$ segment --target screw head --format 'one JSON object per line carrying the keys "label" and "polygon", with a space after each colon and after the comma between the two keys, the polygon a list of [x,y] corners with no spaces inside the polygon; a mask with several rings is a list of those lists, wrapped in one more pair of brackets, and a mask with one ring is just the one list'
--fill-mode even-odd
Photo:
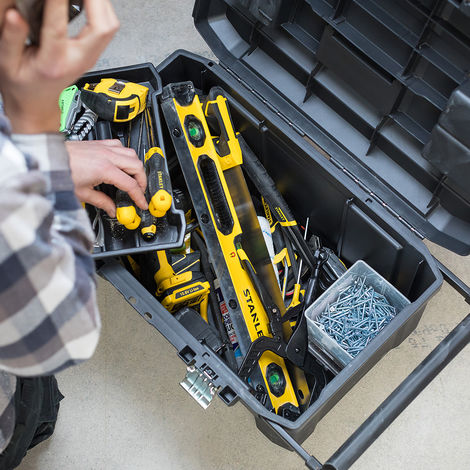
{"label": "screw head", "polygon": [[234,299],[230,299],[229,304],[230,308],[235,309],[237,308],[237,303]]}
{"label": "screw head", "polygon": [[181,132],[180,129],[176,128],[173,131],[173,136],[175,137],[179,137],[181,136]]}
{"label": "screw head", "polygon": [[205,214],[205,213],[201,215],[201,219],[202,223],[207,224],[209,221],[210,220],[208,214]]}

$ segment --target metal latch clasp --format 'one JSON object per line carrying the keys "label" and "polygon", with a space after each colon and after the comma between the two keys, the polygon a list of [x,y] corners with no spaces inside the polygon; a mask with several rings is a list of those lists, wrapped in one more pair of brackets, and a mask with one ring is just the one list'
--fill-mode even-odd
{"label": "metal latch clasp", "polygon": [[194,366],[188,366],[186,376],[180,384],[204,409],[207,409],[217,391],[217,387],[211,382],[208,375]]}

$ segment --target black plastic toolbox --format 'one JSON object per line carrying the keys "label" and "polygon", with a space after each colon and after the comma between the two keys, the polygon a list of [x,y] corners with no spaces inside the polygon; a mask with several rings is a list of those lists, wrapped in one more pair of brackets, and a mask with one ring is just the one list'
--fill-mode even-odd
{"label": "black plastic toolbox", "polygon": [[[197,28],[219,58],[220,64],[184,51],[177,51],[156,68],[164,84],[190,80],[205,93],[213,86],[222,86],[233,98],[231,107],[234,123],[278,185],[300,221],[310,216],[311,227],[350,264],[361,258],[399,289],[411,302],[365,350],[328,383],[312,406],[294,422],[269,413],[254,397],[247,384],[240,380],[214,352],[195,338],[116,260],[106,260],[98,272],[119,290],[134,308],[172,343],[191,370],[206,378],[205,385],[229,405],[240,399],[254,415],[258,426],[272,441],[298,452],[312,470],[323,466],[298,445],[312,433],[316,425],[380,358],[399,344],[414,330],[430,298],[438,291],[444,278],[469,301],[470,289],[430,255],[422,240],[427,238],[460,254],[470,253],[470,196],[450,177],[445,177],[420,154],[454,90],[464,83],[470,66],[470,21],[467,3],[454,1],[384,0],[329,0],[291,1],[197,0],[193,14]],[[441,369],[468,343],[470,332],[468,317],[378,410],[323,468],[346,469],[367,447]],[[168,151],[172,144],[164,131],[163,139]]]}

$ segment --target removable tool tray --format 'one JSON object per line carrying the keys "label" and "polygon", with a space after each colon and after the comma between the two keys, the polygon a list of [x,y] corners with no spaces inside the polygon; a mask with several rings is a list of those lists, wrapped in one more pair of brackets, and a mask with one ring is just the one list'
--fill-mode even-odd
{"label": "removable tool tray", "polygon": [[[108,257],[129,255],[151,251],[177,248],[183,245],[186,227],[186,223],[183,211],[175,209],[174,200],[170,209],[167,214],[163,230],[158,231],[154,240],[150,242],[145,241],[140,234],[139,229],[132,231],[126,229],[118,223],[116,219],[111,219],[104,214],[103,219],[105,228],[104,233],[104,247],[95,247],[92,255],[96,260]],[[153,64],[140,64],[135,66],[123,67],[88,73],[76,83],[79,88],[83,87],[86,83],[99,81],[103,78],[115,78],[135,82],[147,86],[150,90],[148,99],[151,104],[152,117],[155,128],[155,137],[159,146],[166,155],[162,134],[162,129],[160,115],[158,109],[158,97],[162,89],[160,78]],[[95,208],[87,207],[91,221],[93,221]],[[133,134],[138,131],[137,126],[133,125]],[[93,140],[93,129],[89,139]],[[112,236],[113,232],[119,236]],[[165,166],[168,163],[165,158]]]}

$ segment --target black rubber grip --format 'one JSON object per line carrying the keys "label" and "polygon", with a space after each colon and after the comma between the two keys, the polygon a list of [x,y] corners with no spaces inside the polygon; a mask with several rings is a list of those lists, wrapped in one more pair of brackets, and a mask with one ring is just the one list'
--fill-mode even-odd
{"label": "black rubber grip", "polygon": [[227,198],[215,162],[207,156],[201,156],[198,163],[201,175],[205,188],[215,219],[218,230],[225,235],[232,233],[234,223]]}
{"label": "black rubber grip", "polygon": [[[214,117],[216,120],[219,128],[218,131],[219,139],[217,145],[217,149],[220,156],[225,156],[229,154],[230,150],[228,144],[228,138],[227,123],[224,122],[222,115],[218,106],[214,104],[208,104],[211,102],[216,100],[218,96],[226,97],[223,89],[219,87],[212,87],[208,94],[204,108],[207,118]],[[226,105],[230,121],[229,125],[234,129],[230,111],[227,104]]]}
{"label": "black rubber grip", "polygon": [[247,174],[271,208],[272,214],[279,222],[293,222],[295,219],[286,202],[278,190],[274,182],[262,164],[241,135],[237,135],[243,155],[243,165]]}
{"label": "black rubber grip", "polygon": [[[247,174],[269,206],[273,217],[283,225],[283,222],[295,222],[295,219],[282,195],[277,189],[275,183],[269,175],[264,167],[241,135],[237,135],[243,155],[243,166]],[[307,243],[303,238],[297,223],[283,226],[296,249],[303,258],[312,271],[315,267],[315,260],[310,248]]]}
{"label": "black rubber grip", "polygon": [[164,157],[158,153],[154,153],[145,163],[146,173],[147,173],[148,185],[149,192],[151,197],[155,194],[160,190],[164,190],[170,193],[170,189],[169,176],[166,170],[164,159]]}
{"label": "black rubber grip", "polygon": [[127,207],[132,206],[134,205],[130,196],[125,192],[119,189],[116,192],[116,204],[117,208]]}

